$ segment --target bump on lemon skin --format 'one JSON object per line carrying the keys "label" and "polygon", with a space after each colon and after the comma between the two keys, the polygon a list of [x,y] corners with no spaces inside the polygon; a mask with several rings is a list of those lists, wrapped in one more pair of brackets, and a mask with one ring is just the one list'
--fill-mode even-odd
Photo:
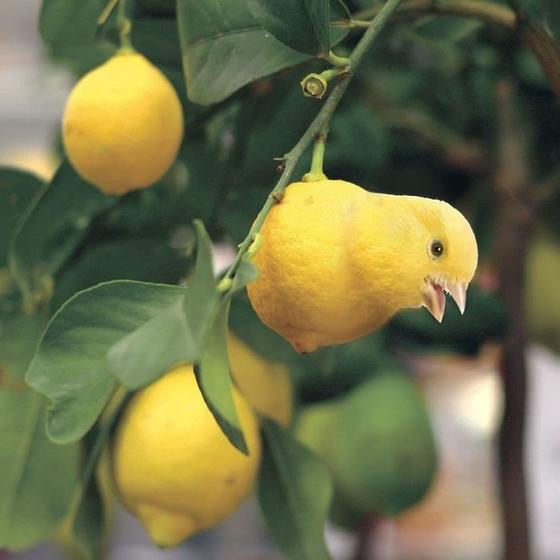
{"label": "bump on lemon skin", "polygon": [[288,369],[282,364],[268,361],[255,352],[235,336],[229,335],[228,346],[233,377],[240,391],[256,411],[274,420],[281,425],[288,426],[291,422],[293,411],[293,405],[292,386]]}
{"label": "bump on lemon skin", "polygon": [[[337,180],[294,183],[288,186],[282,199],[269,213],[261,231],[261,246],[253,261],[259,272],[259,277],[247,287],[249,298],[254,309],[264,323],[291,343],[297,352],[311,352],[319,347],[348,342],[379,328],[400,309],[419,307],[423,304],[422,290],[426,277],[441,274],[468,283],[473,277],[477,262],[476,240],[468,222],[457,210],[444,202],[420,197],[387,195],[369,192],[349,182]],[[449,249],[440,262],[434,261],[427,252],[432,239],[444,240]]]}
{"label": "bump on lemon skin", "polygon": [[134,52],[121,52],[84,76],[76,85],[69,96],[63,116],[63,141],[66,154],[78,174],[107,194],[121,195],[133,190],[148,187],[162,177],[176,159],[183,135],[183,113],[180,101],[172,85],[163,74],[142,55]]}
{"label": "bump on lemon skin", "polygon": [[139,518],[154,543],[161,547],[174,547],[196,532],[215,526],[236,510],[252,490],[260,462],[261,448],[257,419],[244,397],[234,390],[234,400],[250,453],[247,457],[229,442],[214,419],[205,402],[199,389],[191,366],[181,366],[171,371],[135,395],[127,407],[118,427],[113,450],[113,473],[117,489],[126,508]]}

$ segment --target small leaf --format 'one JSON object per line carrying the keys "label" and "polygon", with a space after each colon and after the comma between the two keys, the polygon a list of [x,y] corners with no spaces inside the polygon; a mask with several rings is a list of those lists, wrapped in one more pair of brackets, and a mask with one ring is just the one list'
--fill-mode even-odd
{"label": "small leaf", "polygon": [[70,501],[72,489],[76,481],[79,457],[79,451],[76,445],[58,446],[49,441],[44,430],[45,415],[43,399],[33,391],[0,386],[0,463],[1,467],[0,486],[0,547],[16,551],[28,548],[47,538],[55,529],[64,517]]}
{"label": "small leaf", "polygon": [[6,266],[9,244],[9,240],[18,220],[43,184],[39,178],[30,173],[10,168],[0,168],[0,268]]}
{"label": "small leaf", "polygon": [[258,486],[258,498],[265,522],[271,536],[290,560],[322,560],[330,558],[324,539],[324,527],[328,512],[332,495],[332,483],[326,466],[309,451],[295,440],[290,433],[270,420],[261,418],[264,439],[263,460],[259,475]]}
{"label": "small leaf", "polygon": [[54,274],[72,253],[87,231],[92,217],[114,202],[85,182],[78,176],[66,159],[61,165],[49,185],[43,188],[21,218],[14,232],[9,253],[10,270],[23,293],[29,298],[48,296]]}
{"label": "small leaf", "polygon": [[126,281],[113,281],[78,293],[61,307],[53,317],[34,357],[27,375],[27,382],[53,401],[47,417],[47,428],[50,438],[57,442],[64,443],[78,440],[89,430],[99,415],[115,387],[115,380],[109,373],[106,362],[107,352],[115,343],[144,324],[161,311],[181,299],[185,293],[183,288],[172,286]]}
{"label": "small leaf", "polygon": [[276,38],[287,46],[301,52],[312,55],[327,54],[330,49],[330,7],[329,0],[249,0],[249,5],[253,14],[258,21],[266,30],[271,32]]}
{"label": "small leaf", "polygon": [[232,393],[233,386],[231,376],[227,345],[227,331],[229,308],[229,301],[225,301],[218,309],[206,332],[203,340],[200,358],[194,369],[198,384],[207,405],[224,433],[235,447],[245,454],[249,452],[239,421]]}
{"label": "small leaf", "polygon": [[186,316],[199,345],[206,328],[207,323],[213,311],[217,296],[212,259],[212,243],[201,221],[197,220],[194,222],[197,239],[197,255],[194,273],[188,284],[188,294],[184,301],[184,307]]}
{"label": "small leaf", "polygon": [[207,105],[221,101],[243,86],[255,80],[301,62],[309,56],[284,46],[261,26],[251,12],[246,0],[177,0],[177,15],[183,58],[183,64],[189,97],[193,102]]}

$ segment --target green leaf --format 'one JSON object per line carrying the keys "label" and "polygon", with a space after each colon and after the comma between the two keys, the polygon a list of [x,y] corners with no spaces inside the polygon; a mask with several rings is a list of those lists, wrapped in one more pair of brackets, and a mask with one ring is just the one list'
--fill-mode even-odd
{"label": "green leaf", "polygon": [[166,308],[158,311],[153,317],[148,317],[145,323],[113,345],[107,353],[107,364],[109,369],[121,382],[124,386],[130,389],[136,389],[146,385],[157,379],[172,367],[181,363],[191,363],[199,356],[199,348],[184,312],[185,291],[183,295]]}
{"label": "green leaf", "polygon": [[7,317],[0,317],[0,386],[5,377],[12,379],[23,379],[45,326],[45,320],[41,317],[37,315],[27,315],[23,314]]}
{"label": "green leaf", "polygon": [[107,242],[94,247],[87,251],[67,268],[55,285],[55,292],[51,307],[56,310],[61,305],[70,297],[79,291],[103,282],[114,280],[134,280],[138,281],[176,284],[189,270],[190,258],[170,247],[164,238],[147,238],[121,239]]}
{"label": "green leaf", "polygon": [[[200,355],[200,347],[202,338],[208,326],[208,322],[215,309],[217,295],[212,265],[212,249],[211,242],[201,222],[196,220],[195,227],[197,238],[197,254],[195,268],[187,289],[183,291],[182,297],[150,319],[136,330],[115,344],[108,352],[108,365],[111,372],[128,388],[135,389],[148,384],[158,378],[173,366],[182,363],[193,363]],[[154,353],[153,348],[159,349]]]}
{"label": "green leaf", "polygon": [[97,30],[97,20],[107,3],[107,0],[82,0],[78,2],[71,0],[43,0],[39,21],[39,28],[44,41],[50,44],[73,45],[79,45],[85,42],[94,42]]}
{"label": "green leaf", "polygon": [[0,268],[6,266],[8,254],[9,240],[18,220],[32,200],[43,183],[39,178],[30,173],[10,168],[0,168]]}
{"label": "green leaf", "polygon": [[324,539],[324,528],[332,495],[332,483],[326,466],[308,450],[300,444],[285,430],[270,420],[261,418],[264,440],[263,459],[258,482],[258,498],[265,522],[271,536],[290,560],[321,560],[330,558]]}
{"label": "green leaf", "polygon": [[287,46],[298,51],[311,55],[328,54],[331,45],[330,30],[330,5],[329,0],[249,0],[249,5],[253,14],[260,24],[276,38]]}
{"label": "green leaf", "polygon": [[194,224],[197,238],[197,253],[194,273],[188,284],[188,293],[184,303],[185,314],[195,336],[197,344],[200,344],[209,319],[213,312],[217,297],[215,278],[213,270],[212,253],[212,243],[201,221],[195,220]]}
{"label": "green leaf", "polygon": [[87,231],[93,216],[114,202],[111,198],[105,196],[78,176],[66,159],[61,165],[49,185],[43,188],[21,218],[14,233],[8,257],[11,272],[26,298],[31,301],[41,300],[50,296],[53,276],[72,253]]}
{"label": "green leaf", "polygon": [[207,405],[224,433],[235,447],[245,454],[249,452],[240,424],[232,394],[232,384],[227,345],[227,332],[229,308],[229,301],[225,301],[218,309],[205,334],[202,344],[201,353],[198,363],[195,364],[194,369],[198,384]]}
{"label": "green leaf", "polygon": [[58,446],[49,441],[44,430],[45,415],[43,402],[40,396],[32,391],[0,386],[0,462],[2,469],[0,480],[0,547],[18,551],[28,548],[47,538],[56,528],[63,518],[67,510],[77,475],[79,452],[77,445]]}
{"label": "green leaf", "polygon": [[183,58],[183,64],[189,97],[194,103],[207,104],[218,103],[248,83],[303,61],[308,56],[285,46],[272,36],[258,23],[245,0],[178,0],[177,7],[178,22]]}
{"label": "green leaf", "polygon": [[[183,297],[184,289],[179,287],[128,281],[113,281],[78,293],[61,307],[51,320],[27,374],[27,382],[53,401],[47,417],[47,428],[50,438],[57,442],[64,443],[78,440],[89,430],[99,415],[115,387],[115,380],[109,373],[106,362],[107,351],[118,341],[144,324],[153,316]],[[150,347],[155,352],[160,350]]]}

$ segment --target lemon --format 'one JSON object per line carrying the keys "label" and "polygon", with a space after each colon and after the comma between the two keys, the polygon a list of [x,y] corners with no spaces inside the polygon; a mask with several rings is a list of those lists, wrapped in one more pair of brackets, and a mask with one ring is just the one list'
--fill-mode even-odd
{"label": "lemon", "polygon": [[[247,287],[251,304],[263,322],[290,342],[297,352],[311,352],[319,347],[348,342],[376,330],[400,309],[427,306],[440,321],[443,316],[447,289],[464,309],[467,286],[474,274],[477,262],[476,240],[468,222],[458,211],[445,202],[419,197],[371,193],[354,184],[339,179],[294,183],[288,186],[281,201],[270,210],[261,231],[261,244],[253,259],[260,276]],[[433,246],[439,249],[435,255],[431,250]]]}
{"label": "lemon", "polygon": [[191,366],[181,366],[171,371],[149,386],[136,393],[127,407],[118,427],[113,450],[113,469],[116,486],[125,506],[138,517],[154,543],[162,547],[176,546],[190,535],[218,524],[234,511],[252,490],[260,461],[261,451],[257,420],[246,400],[235,390],[234,399],[244,435],[250,452],[248,457],[233,447],[221,430],[207,406],[199,389]]}
{"label": "lemon", "polygon": [[289,375],[288,369],[280,363],[271,362],[264,359],[236,337],[231,335],[228,342],[228,346],[231,363],[232,375],[240,391],[256,411],[287,427],[291,420],[293,411],[292,400],[292,387]]}
{"label": "lemon", "polygon": [[334,480],[336,498],[331,512],[334,518],[340,519],[339,505],[352,512],[363,514],[373,512],[387,516],[397,516],[417,503],[426,495],[433,481],[437,467],[437,452],[428,411],[417,388],[408,376],[399,372],[388,371],[377,374],[340,399],[307,407],[298,420],[297,430],[298,438],[320,456],[330,469]]}
{"label": "lemon", "polygon": [[127,51],[120,52],[101,65],[84,76],[76,85],[69,96],[63,116],[63,141],[66,153],[75,170],[86,180],[108,194],[120,195],[135,189],[145,188],[161,178],[176,159],[183,133],[183,113],[179,99],[173,87],[163,74],[141,54]]}

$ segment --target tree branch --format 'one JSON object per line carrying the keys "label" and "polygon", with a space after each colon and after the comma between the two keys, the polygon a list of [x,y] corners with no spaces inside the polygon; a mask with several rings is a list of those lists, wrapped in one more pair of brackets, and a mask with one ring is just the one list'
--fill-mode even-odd
{"label": "tree branch", "polygon": [[496,245],[498,265],[500,273],[500,295],[509,311],[510,327],[504,342],[500,367],[502,375],[504,394],[504,410],[500,432],[498,453],[501,493],[501,505],[504,535],[504,558],[508,560],[530,560],[530,532],[528,516],[524,456],[527,382],[526,355],[527,344],[526,317],[524,304],[526,259],[533,228],[533,205],[530,198],[531,173],[523,140],[523,133],[515,107],[515,92],[511,82],[503,81],[498,84],[496,95],[497,116],[500,133],[498,163],[494,184],[498,198],[498,227]]}
{"label": "tree branch", "polygon": [[371,22],[350,56],[347,71],[336,85],[311,124],[293,148],[282,158],[283,166],[282,173],[257,216],[248,234],[240,246],[237,254],[232,264],[226,273],[225,278],[233,278],[244,256],[255,239],[272,207],[281,199],[284,191],[288,185],[296,165],[303,154],[313,141],[317,135],[327,127],[347,88],[349,83],[365,54],[385,26],[393,12],[397,9],[402,0],[388,0],[378,12]]}
{"label": "tree branch", "polygon": [[[450,0],[446,2],[439,2],[432,0],[405,0],[399,9],[396,15],[406,17],[417,17],[425,15],[452,15],[477,19],[484,22],[512,30],[516,29],[516,14],[508,7],[481,0]],[[362,27],[367,24],[366,20],[377,15],[379,9],[377,5],[356,14],[350,25],[354,27]]]}

